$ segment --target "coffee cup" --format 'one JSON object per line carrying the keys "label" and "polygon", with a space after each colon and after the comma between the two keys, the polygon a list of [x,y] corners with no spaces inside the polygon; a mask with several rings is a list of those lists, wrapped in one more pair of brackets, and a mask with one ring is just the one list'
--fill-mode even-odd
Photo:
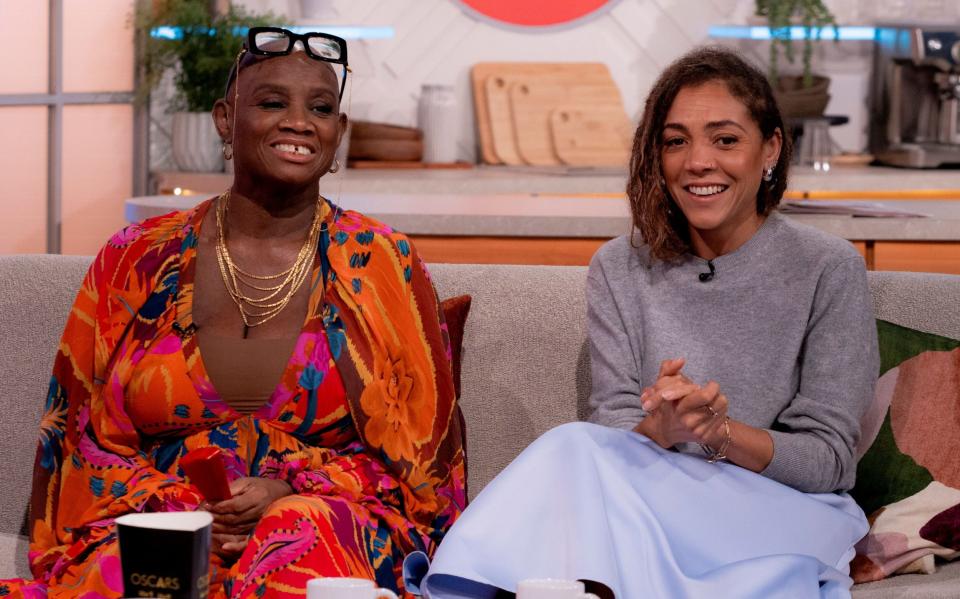
{"label": "coffee cup", "polygon": [[599,599],[595,594],[585,592],[584,584],[580,581],[575,580],[553,579],[547,578],[543,579],[528,579],[518,582],[517,599]]}
{"label": "coffee cup", "polygon": [[372,580],[357,578],[316,578],[308,581],[307,586],[307,599],[398,599],[397,595],[391,590],[377,587]]}

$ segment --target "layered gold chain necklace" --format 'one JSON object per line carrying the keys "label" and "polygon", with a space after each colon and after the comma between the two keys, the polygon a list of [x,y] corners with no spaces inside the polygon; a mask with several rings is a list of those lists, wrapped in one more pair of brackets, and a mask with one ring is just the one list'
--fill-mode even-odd
{"label": "layered gold chain necklace", "polygon": [[321,211],[318,203],[309,232],[293,264],[287,269],[277,274],[261,275],[250,273],[240,268],[231,258],[227,245],[226,219],[230,194],[229,189],[218,198],[216,209],[217,236],[216,241],[216,253],[221,276],[227,291],[238,308],[244,323],[244,338],[251,327],[262,325],[278,315],[288,304],[311,272],[321,227]]}

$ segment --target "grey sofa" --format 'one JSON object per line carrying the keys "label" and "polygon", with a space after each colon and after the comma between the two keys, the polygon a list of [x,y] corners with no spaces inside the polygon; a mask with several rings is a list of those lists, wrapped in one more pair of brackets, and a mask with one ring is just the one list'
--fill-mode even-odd
{"label": "grey sofa", "polygon": [[[468,429],[469,492],[472,497],[532,440],[557,424],[584,418],[590,383],[585,338],[584,267],[435,265],[430,268],[441,298],[467,293],[474,297],[465,332],[462,371],[462,402]],[[5,491],[0,495],[0,577],[27,576],[25,526],[37,427],[52,361],[64,322],[89,258],[38,255],[0,257],[0,452],[0,477]],[[870,272],[876,316],[896,323],[960,339],[960,277],[910,273]],[[941,566],[934,575],[906,575],[854,588],[855,599],[904,598],[960,598],[960,562]]]}

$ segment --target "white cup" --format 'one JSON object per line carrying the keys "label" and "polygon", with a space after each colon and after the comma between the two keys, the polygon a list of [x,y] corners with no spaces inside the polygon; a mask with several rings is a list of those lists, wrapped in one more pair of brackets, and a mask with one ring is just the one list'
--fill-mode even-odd
{"label": "white cup", "polygon": [[315,578],[308,581],[307,586],[307,599],[398,599],[397,595],[388,589],[376,587],[373,581],[367,579],[353,578]]}
{"label": "white cup", "polygon": [[518,583],[517,599],[598,599],[596,595],[586,592],[582,582],[576,580],[548,579],[526,579]]}

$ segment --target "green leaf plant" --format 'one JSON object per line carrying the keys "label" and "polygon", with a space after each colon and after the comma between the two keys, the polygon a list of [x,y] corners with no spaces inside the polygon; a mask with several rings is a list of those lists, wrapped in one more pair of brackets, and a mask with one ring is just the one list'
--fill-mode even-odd
{"label": "green leaf plant", "polygon": [[794,63],[795,54],[790,32],[791,26],[798,25],[802,26],[805,32],[802,55],[803,67],[803,88],[809,87],[814,83],[811,66],[814,42],[820,39],[822,30],[827,27],[833,27],[835,35],[833,39],[838,39],[836,22],[832,13],[824,4],[822,0],[755,0],[756,14],[767,18],[771,34],[770,55],[768,75],[772,85],[777,86],[779,75],[779,57],[782,50],[789,63]]}
{"label": "green leaf plant", "polygon": [[[219,12],[209,0],[138,0],[132,20],[140,41],[137,56],[141,74],[138,96],[142,101],[153,90],[167,71],[174,68],[176,94],[170,109],[197,112],[210,111],[217,98],[222,97],[227,76],[249,27],[277,24],[277,17],[269,13],[255,14],[231,5]],[[182,33],[178,40],[151,36],[151,31],[164,26],[176,28]]]}

